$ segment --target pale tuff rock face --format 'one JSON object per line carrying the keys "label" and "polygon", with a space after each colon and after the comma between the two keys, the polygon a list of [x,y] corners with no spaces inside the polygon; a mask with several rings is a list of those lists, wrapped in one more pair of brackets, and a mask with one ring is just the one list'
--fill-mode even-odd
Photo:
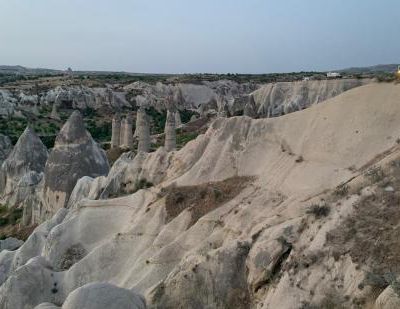
{"label": "pale tuff rock face", "polygon": [[120,145],[121,127],[121,118],[117,115],[116,117],[115,115],[112,121],[112,130],[111,147],[114,148],[118,148]]}
{"label": "pale tuff rock face", "polygon": [[175,116],[175,112],[168,109],[167,114],[165,128],[165,148],[167,152],[168,152],[176,150],[176,131]]}
{"label": "pale tuff rock face", "polygon": [[243,115],[253,118],[255,118],[257,115],[257,109],[255,101],[253,95],[249,95],[248,100],[248,101],[245,106],[243,111]]}
{"label": "pale tuff rock face", "polygon": [[175,104],[175,107],[184,106],[185,106],[185,100],[183,95],[182,90],[183,89],[179,88],[178,89],[174,91],[174,95],[173,100]]}
{"label": "pale tuff rock face", "polygon": [[0,166],[7,157],[12,150],[12,145],[11,141],[7,136],[0,134]]}
{"label": "pale tuff rock face", "polygon": [[44,201],[46,205],[46,216],[54,214],[58,209],[66,206],[70,195],[78,179],[84,176],[96,177],[106,175],[109,170],[109,165],[105,153],[92,138],[85,128],[81,114],[75,111],[70,117],[61,130],[56,138],[55,145],[46,164],[44,182]]}
{"label": "pale tuff rock face", "polygon": [[182,124],[181,118],[179,110],[176,110],[175,115],[175,124],[177,128],[179,128],[183,125]]}
{"label": "pale tuff rock face", "polygon": [[4,161],[0,169],[0,193],[3,197],[3,199],[9,200],[13,195],[19,181],[27,174],[33,172],[35,175],[43,172],[48,155],[47,149],[40,139],[30,127],[27,127],[19,139],[11,153],[9,154],[8,159]]}
{"label": "pale tuff rock face", "polygon": [[131,115],[128,115],[127,117],[123,119],[121,123],[120,136],[120,146],[128,149],[132,149],[133,147],[133,130],[132,132],[133,126],[133,120]]}
{"label": "pale tuff rock face", "polygon": [[138,152],[148,152],[150,148],[150,128],[148,116],[144,108],[139,108],[138,113],[137,111],[136,127],[138,139]]}
{"label": "pale tuff rock face", "polygon": [[91,283],[77,289],[68,296],[61,309],[76,309],[80,308],[91,309],[145,309],[146,307],[143,297],[127,289],[120,288],[114,285],[106,283]]}
{"label": "pale tuff rock face", "polygon": [[[338,197],[335,188],[348,180],[355,190],[362,182],[371,187],[371,181],[364,179],[364,169],[373,159],[388,160],[387,164],[398,162],[400,153],[395,138],[400,136],[400,106],[398,102],[400,91],[399,85],[373,84],[349,91],[334,99],[304,111],[273,119],[252,119],[248,117],[218,118],[206,132],[187,144],[180,151],[167,153],[163,148],[151,153],[141,153],[133,158],[123,155],[111,172],[116,192],[125,184],[144,178],[156,184],[153,188],[106,200],[79,199],[78,195],[90,196],[92,189],[103,187],[100,180],[84,179],[76,193],[77,206],[70,209],[62,209],[50,220],[39,226],[28,240],[17,251],[0,253],[0,308],[32,308],[45,302],[66,306],[71,299],[103,298],[78,289],[93,282],[108,282],[125,289],[136,290],[146,297],[148,308],[269,308],[290,309],[302,307],[319,308],[320,301],[332,294],[343,308],[351,308],[355,300],[369,297],[373,292],[367,287],[360,289],[367,271],[354,262],[346,249],[337,256],[328,240],[330,232],[341,225],[346,218],[358,220],[355,204],[364,193]],[[217,200],[226,194],[216,186],[202,194],[198,187],[228,178],[238,181],[238,174],[252,179],[237,195],[214,208],[210,196]],[[388,287],[376,301],[376,308],[398,308],[398,297]],[[330,212],[321,217],[310,212],[310,205],[321,203],[321,199],[330,204]],[[70,259],[75,264],[63,271],[56,267],[70,255],[72,249],[80,248],[78,254]],[[326,192],[336,193],[331,203],[327,197]],[[169,189],[176,190],[175,198],[170,198]],[[397,192],[386,192],[390,200]],[[193,207],[192,198],[198,196],[204,200],[196,200]],[[195,212],[206,211],[197,218]],[[104,296],[109,293],[105,287]]]}
{"label": "pale tuff rock face", "polygon": [[46,161],[48,157],[48,153],[46,148],[33,130],[28,127],[20,137],[12,152],[7,159],[2,165],[0,169],[0,201],[10,207],[19,207],[23,209],[22,225],[27,225],[38,222],[38,213],[40,210],[40,204],[38,195],[38,191],[43,177],[43,173]]}
{"label": "pale tuff rock face", "polygon": [[94,282],[83,286],[70,293],[61,308],[51,303],[43,303],[35,307],[34,309],[111,309],[146,309],[146,304],[144,298],[140,295],[130,290],[121,288],[111,284],[102,282]]}
{"label": "pale tuff rock face", "polygon": [[149,102],[148,97],[142,96],[143,95],[139,95],[135,97],[136,105],[139,107],[145,107],[147,106]]}
{"label": "pale tuff rock face", "polygon": [[17,249],[21,246],[22,246],[24,242],[18,239],[10,237],[3,240],[0,240],[0,252],[4,250],[7,250],[12,251]]}
{"label": "pale tuff rock face", "polygon": [[36,95],[26,95],[25,93],[21,92],[20,91],[18,98],[19,100],[19,104],[26,105],[36,105],[38,102],[38,96]]}
{"label": "pale tuff rock face", "polygon": [[259,117],[273,117],[301,110],[315,104],[325,101],[353,88],[361,86],[371,82],[371,80],[345,79],[341,80],[331,80],[288,82],[283,82],[267,84],[263,86],[259,89],[252,93],[254,97],[256,105],[256,112]]}
{"label": "pale tuff rock face", "polygon": [[91,88],[83,86],[75,86],[63,87],[59,86],[49,91],[41,98],[41,103],[46,105],[55,104],[58,106],[62,106],[71,108],[80,109],[90,108],[97,109],[103,106],[108,106],[116,108],[126,107],[130,107],[129,102],[125,99],[126,92],[115,92],[107,88]]}
{"label": "pale tuff rock face", "polygon": [[35,104],[32,108],[32,113],[37,116],[40,114],[39,109],[37,104]]}
{"label": "pale tuff rock face", "polygon": [[10,116],[14,113],[17,101],[8,90],[0,90],[0,117],[8,117]]}
{"label": "pale tuff rock face", "polygon": [[50,118],[55,120],[59,120],[61,119],[59,114],[58,112],[58,108],[56,104],[54,102],[52,106],[52,111],[50,117]]}
{"label": "pale tuff rock face", "polygon": [[44,303],[43,303],[35,307],[34,309],[60,309],[60,307],[55,305],[51,303],[46,303],[48,302]]}
{"label": "pale tuff rock face", "polygon": [[[199,84],[178,84],[172,87],[171,86],[160,83],[153,85],[141,82],[136,82],[124,87],[125,91],[141,92],[148,100],[146,106],[152,106],[160,111],[167,109],[166,103],[166,99],[170,94],[172,89],[174,93],[174,99],[177,104],[176,108],[183,109],[197,109],[202,106],[208,104],[212,99],[218,95],[222,95],[228,98],[232,98],[246,95],[257,89],[259,86],[251,83],[239,84],[235,82],[226,80],[219,80],[221,81],[207,82],[202,82]],[[145,106],[138,102],[141,101],[136,99],[136,106]],[[204,111],[208,111],[207,107]]]}

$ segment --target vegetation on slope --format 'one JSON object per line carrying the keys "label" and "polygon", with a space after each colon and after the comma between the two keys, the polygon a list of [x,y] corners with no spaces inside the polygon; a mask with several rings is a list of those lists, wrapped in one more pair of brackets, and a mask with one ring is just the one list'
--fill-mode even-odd
{"label": "vegetation on slope", "polygon": [[8,208],[7,205],[0,205],[0,239],[5,239],[9,237],[13,237],[25,241],[29,236],[32,232],[36,226],[31,226],[27,227],[20,224],[22,217],[22,209],[18,208]]}
{"label": "vegetation on slope", "polygon": [[[400,201],[400,157],[383,168],[378,166],[371,168],[365,172],[365,181],[360,187],[351,189],[361,196],[354,206],[354,214],[344,220],[343,224],[327,235],[328,242],[334,249],[336,255],[349,254],[354,262],[367,269],[368,273],[363,284],[358,287],[363,290],[364,285],[372,286],[378,295],[388,286],[394,284],[397,288],[400,271],[400,241],[398,236],[400,232],[400,213],[399,209]],[[370,187],[369,194],[360,193],[366,187]]]}
{"label": "vegetation on slope", "polygon": [[223,181],[206,183],[204,184],[192,186],[172,186],[164,189],[163,193],[166,197],[166,201],[167,221],[170,221],[185,210],[188,210],[192,215],[191,225],[193,225],[203,216],[231,200],[241,192],[249,183],[253,179],[250,177],[242,177],[236,176]]}

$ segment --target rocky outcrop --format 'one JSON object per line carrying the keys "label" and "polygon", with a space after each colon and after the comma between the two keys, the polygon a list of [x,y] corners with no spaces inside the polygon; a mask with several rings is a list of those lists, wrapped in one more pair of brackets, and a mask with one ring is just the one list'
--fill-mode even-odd
{"label": "rocky outcrop", "polygon": [[18,98],[20,106],[21,105],[29,105],[34,106],[38,104],[38,95],[28,95],[23,92],[20,92]]}
{"label": "rocky outcrop", "polygon": [[0,89],[0,117],[8,117],[12,115],[13,115],[17,102],[17,100],[10,92],[6,90]]}
{"label": "rocky outcrop", "polygon": [[[218,80],[220,81],[206,82],[202,82],[198,84],[178,84],[173,86],[160,83],[153,85],[141,82],[136,82],[124,87],[124,90],[128,92],[139,93],[142,97],[146,97],[146,106],[152,106],[158,110],[167,110],[167,97],[173,93],[174,99],[177,108],[181,110],[186,109],[193,109],[197,110],[200,106],[209,104],[212,101],[220,94],[230,100],[236,97],[248,94],[258,88],[258,85],[251,83],[247,83],[239,84],[235,82],[227,80]],[[137,99],[136,104],[138,106],[144,106]]]}
{"label": "rocky outcrop", "polygon": [[121,122],[120,131],[120,145],[122,148],[131,149],[133,148],[133,121],[132,116],[128,114]]}
{"label": "rocky outcrop", "polygon": [[43,303],[35,307],[34,309],[60,309],[60,307],[55,305],[51,303],[45,302],[47,303]]}
{"label": "rocky outcrop", "polygon": [[86,129],[81,114],[75,111],[64,125],[56,138],[55,145],[51,152],[44,171],[44,202],[46,206],[45,217],[53,215],[58,209],[66,206],[70,195],[76,183],[81,177],[86,176],[95,177],[105,175],[109,172],[109,165],[105,153],[96,143]]}
{"label": "rocky outcrop", "polygon": [[111,148],[117,148],[120,146],[121,128],[121,120],[119,116],[117,115],[113,117],[112,124],[112,131],[111,144]]}
{"label": "rocky outcrop", "polygon": [[[274,119],[253,119],[246,117],[218,118],[206,132],[187,144],[180,151],[167,153],[163,147],[152,153],[125,154],[116,162],[105,181],[85,178],[80,183],[82,190],[76,190],[76,207],[61,210],[50,220],[42,224],[17,251],[0,253],[0,308],[31,308],[46,301],[62,306],[77,289],[93,282],[108,282],[129,290],[134,289],[145,296],[150,308],[280,308],[284,309],[337,307],[350,308],[365,304],[382,286],[371,288],[364,283],[368,270],[360,257],[353,260],[351,243],[360,251],[374,252],[378,250],[361,246],[356,241],[368,231],[354,232],[354,225],[362,219],[356,215],[363,198],[370,197],[363,206],[385,200],[392,201],[393,207],[381,207],[383,225],[378,229],[372,224],[370,230],[396,238],[396,222],[388,222],[389,208],[396,214],[395,184],[387,193],[383,192],[388,179],[395,181],[385,168],[399,168],[400,149],[394,137],[400,136],[400,106],[398,102],[400,88],[390,84],[374,84],[352,90],[313,108]],[[389,288],[376,301],[377,306],[397,305],[399,299]],[[364,170],[370,168],[371,161],[375,172],[380,169],[385,176],[376,187]],[[99,200],[88,197],[96,186],[100,192],[105,184],[114,194]],[[351,233],[339,238],[338,248],[332,245],[335,229],[343,228],[343,223]],[[143,179],[154,184],[150,189],[135,184]],[[379,219],[376,213],[366,210],[373,224]],[[68,269],[61,269],[59,264],[67,258],[71,262]],[[398,259],[392,253],[386,260]],[[372,245],[377,238],[367,237]],[[374,259],[368,254],[361,258]],[[349,186],[347,193],[342,184]],[[78,199],[79,192],[86,196]],[[380,256],[385,260],[385,250]]]}
{"label": "rocky outcrop", "polygon": [[50,118],[55,120],[59,120],[61,119],[59,113],[58,114],[58,109],[57,104],[53,103],[52,108],[52,109],[51,113]]}
{"label": "rocky outcrop", "polygon": [[81,308],[90,309],[145,309],[146,307],[144,298],[130,290],[125,289],[106,283],[91,283],[77,289],[68,296],[61,309],[77,309]]}
{"label": "rocky outcrop", "polygon": [[229,117],[230,115],[229,107],[229,103],[227,99],[223,96],[219,96],[217,99],[217,103],[218,111],[217,116],[220,117]]}
{"label": "rocky outcrop", "polygon": [[398,291],[395,290],[392,286],[388,286],[379,296],[376,301],[374,309],[393,309],[400,308],[400,296],[398,295]]}
{"label": "rocky outcrop", "polygon": [[4,250],[7,250],[12,251],[17,249],[22,246],[24,242],[21,240],[11,237],[1,240],[0,241],[0,252]]}
{"label": "rocky outcrop", "polygon": [[175,122],[176,128],[180,128],[182,126],[182,122],[179,110],[178,109],[175,113]]}
{"label": "rocky outcrop", "polygon": [[4,161],[0,169],[0,196],[3,202],[7,203],[10,206],[18,206],[28,198],[28,196],[32,195],[36,184],[40,183],[48,155],[47,149],[39,138],[30,127],[27,127],[18,140],[14,148],[8,157],[8,159]]}
{"label": "rocky outcrop", "polygon": [[0,166],[7,157],[12,150],[12,145],[11,141],[7,136],[0,134]]}
{"label": "rocky outcrop", "polygon": [[148,152],[150,148],[150,126],[148,116],[145,109],[145,108],[140,107],[137,113],[136,125],[136,129],[138,141],[138,152]]}
{"label": "rocky outcrop", "polygon": [[61,307],[55,305],[47,302],[37,306],[33,309],[102,309],[146,309],[146,302],[142,296],[130,290],[121,288],[114,285],[102,282],[97,283],[91,283],[83,286],[70,293]]}
{"label": "rocky outcrop", "polygon": [[173,151],[176,150],[176,129],[175,116],[175,112],[172,110],[168,110],[167,113],[165,127],[165,148],[167,152]]}
{"label": "rocky outcrop", "polygon": [[243,111],[243,115],[246,116],[253,118],[256,118],[257,116],[257,107],[253,95],[249,95],[248,98],[248,100],[244,107]]}
{"label": "rocky outcrop", "polygon": [[182,89],[181,88],[177,88],[179,89],[176,89],[173,95],[173,101],[175,106],[173,107],[176,107],[174,108],[181,107],[185,106],[185,99],[183,95]]}
{"label": "rocky outcrop", "polygon": [[256,106],[256,114],[260,117],[274,117],[304,109],[312,105],[325,101],[353,88],[361,86],[371,82],[371,80],[347,79],[340,79],[336,80],[325,80],[273,83],[265,85],[259,89],[252,93]]}
{"label": "rocky outcrop", "polygon": [[41,97],[41,104],[47,105],[51,105],[55,104],[60,107],[78,109],[82,110],[87,108],[98,109],[105,106],[111,107],[117,109],[119,109],[125,106],[130,107],[131,106],[125,97],[125,92],[116,92],[108,88],[91,88],[83,86],[67,86],[63,87],[59,86],[50,90]]}

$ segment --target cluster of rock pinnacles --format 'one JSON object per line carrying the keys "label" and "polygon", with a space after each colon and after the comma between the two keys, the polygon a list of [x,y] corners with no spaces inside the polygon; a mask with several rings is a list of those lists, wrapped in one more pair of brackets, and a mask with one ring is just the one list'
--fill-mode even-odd
{"label": "cluster of rock pinnacles", "polygon": [[[111,148],[122,148],[133,149],[133,138],[136,137],[138,141],[138,152],[149,152],[151,142],[150,135],[150,120],[144,107],[140,107],[137,112],[135,133],[132,135],[133,121],[131,115],[129,115],[123,119],[118,115],[114,116],[112,123],[112,127]],[[165,148],[168,152],[176,150],[176,128],[181,125],[180,115],[178,110],[168,107],[167,112],[165,128]]]}

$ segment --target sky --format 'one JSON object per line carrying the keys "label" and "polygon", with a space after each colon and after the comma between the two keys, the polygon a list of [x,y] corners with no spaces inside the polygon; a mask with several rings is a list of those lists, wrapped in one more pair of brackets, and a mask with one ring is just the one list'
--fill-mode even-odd
{"label": "sky", "polygon": [[153,73],[260,73],[306,71],[324,71],[333,69],[400,62],[400,0],[394,0],[0,0],[0,64],[63,69],[70,67],[74,70],[99,70]]}

